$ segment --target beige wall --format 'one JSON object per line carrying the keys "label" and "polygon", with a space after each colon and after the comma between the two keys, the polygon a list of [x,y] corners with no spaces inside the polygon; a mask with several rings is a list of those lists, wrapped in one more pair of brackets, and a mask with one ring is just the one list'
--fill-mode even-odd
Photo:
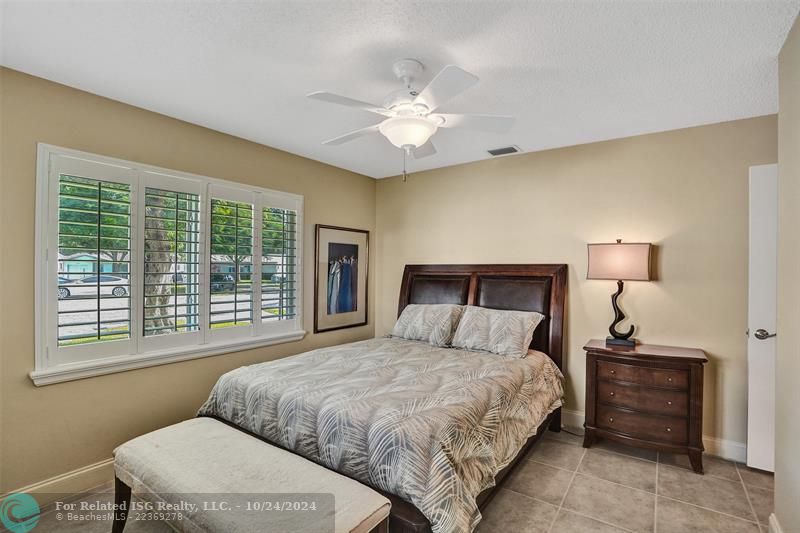
{"label": "beige wall", "polygon": [[741,443],[746,439],[746,331],[748,166],[777,162],[776,117],[770,116],[491,160],[414,174],[404,184],[398,177],[377,182],[377,226],[378,270],[376,334],[388,332],[395,319],[401,273],[405,263],[569,263],[569,286],[567,339],[568,409],[583,411],[585,358],[581,347],[588,338],[604,336],[613,317],[610,302],[615,283],[585,280],[587,242],[613,242],[614,238],[658,244],[658,281],[653,283],[629,282],[622,300],[624,308],[639,327],[635,335],[645,342],[701,347],[710,354],[705,386],[705,434]]}
{"label": "beige wall", "polygon": [[[34,217],[36,142],[43,142],[144,163],[301,194],[305,196],[304,281],[306,289],[313,287],[314,223],[323,223],[375,230],[375,181],[369,178],[20,73],[4,69],[0,71],[1,155],[0,217],[0,277],[2,325],[0,329],[0,432],[0,493],[55,476],[109,458],[113,447],[139,434],[193,416],[217,378],[226,371],[245,364],[272,359],[316,347],[372,337],[373,325],[306,337],[304,341],[36,388],[27,376],[34,363],[33,303]],[[305,328],[312,328],[312,290],[305,290]]]}
{"label": "beige wall", "polygon": [[800,269],[800,18],[797,19],[780,54],[779,63],[780,80],[779,85],[779,220],[778,313],[776,411],[775,513],[785,533],[800,531],[800,453],[798,449],[800,442],[800,388],[797,383],[800,376]]}
{"label": "beige wall", "polygon": [[[306,337],[305,341],[36,388],[27,376],[33,365],[33,220],[36,142],[43,142],[205,175],[245,182],[305,195],[305,284],[313,286],[313,224],[327,223],[375,230],[372,298],[377,334],[387,333],[394,321],[401,273],[405,263],[464,262],[565,262],[570,264],[568,326],[568,408],[583,411],[584,356],[581,347],[586,338],[603,336],[612,317],[608,300],[614,283],[585,280],[585,243],[614,240],[651,241],[659,245],[657,283],[628,283],[623,305],[639,327],[637,336],[646,341],[703,347],[712,356],[706,379],[705,434],[737,442],[746,440],[746,391],[747,167],[777,161],[776,118],[766,117],[498,159],[410,175],[407,184],[396,178],[377,181],[352,173],[9,70],[0,69],[0,280],[0,474],[0,493],[108,459],[114,446],[136,435],[193,415],[220,373],[241,365],[275,358],[309,349],[373,336],[372,326]],[[786,104],[787,62],[797,65],[797,27],[782,57],[782,142],[798,145],[797,100]],[[311,324],[312,291],[304,291],[306,328]],[[786,153],[782,149],[782,187],[786,187]],[[789,478],[777,475],[779,514],[781,489]],[[798,220],[793,220],[795,255]],[[791,256],[793,272],[797,272],[797,255]],[[798,511],[785,502],[785,514]],[[794,109],[790,129],[787,109]],[[795,179],[794,199],[800,187]]]}

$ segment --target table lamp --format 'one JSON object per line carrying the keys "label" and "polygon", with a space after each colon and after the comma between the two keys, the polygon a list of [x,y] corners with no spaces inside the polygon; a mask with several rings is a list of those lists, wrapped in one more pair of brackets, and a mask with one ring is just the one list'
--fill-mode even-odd
{"label": "table lamp", "polygon": [[624,286],[623,281],[651,281],[650,269],[651,243],[622,243],[621,238],[615,243],[588,244],[588,258],[587,279],[594,280],[616,280],[618,289],[611,297],[615,317],[609,328],[610,336],[606,340],[606,345],[612,347],[635,347],[637,341],[631,338],[635,329],[632,324],[627,332],[621,333],[616,330],[616,326],[627,317],[618,307],[618,298],[622,294]]}

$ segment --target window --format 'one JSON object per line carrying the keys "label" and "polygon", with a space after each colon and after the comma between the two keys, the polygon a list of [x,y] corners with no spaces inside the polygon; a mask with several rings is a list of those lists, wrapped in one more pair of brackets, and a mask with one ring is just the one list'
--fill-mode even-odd
{"label": "window", "polygon": [[302,338],[300,232],[303,201],[301,196],[148,166],[40,144],[37,181],[37,305],[36,366],[30,377],[39,385],[173,361],[211,355]]}
{"label": "window", "polygon": [[252,311],[253,233],[253,204],[211,198],[211,222],[210,315],[209,323],[211,328],[235,327],[252,325]]}

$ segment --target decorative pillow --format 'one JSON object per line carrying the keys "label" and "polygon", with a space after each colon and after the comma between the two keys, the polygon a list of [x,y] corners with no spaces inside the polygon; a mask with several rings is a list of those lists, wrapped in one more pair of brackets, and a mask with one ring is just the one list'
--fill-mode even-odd
{"label": "decorative pillow", "polygon": [[476,306],[468,306],[464,311],[452,341],[453,347],[474,350],[485,351],[523,359],[526,355],[536,327],[544,319],[544,315],[537,312],[528,312],[490,309]]}
{"label": "decorative pillow", "polygon": [[414,340],[424,341],[435,346],[449,346],[459,320],[463,311],[464,306],[451,304],[409,304],[404,308],[393,329],[391,336]]}

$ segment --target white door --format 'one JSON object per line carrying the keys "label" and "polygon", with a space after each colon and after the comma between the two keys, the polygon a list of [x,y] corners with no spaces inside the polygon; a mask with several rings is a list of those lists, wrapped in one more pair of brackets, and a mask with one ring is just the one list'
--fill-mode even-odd
{"label": "white door", "polygon": [[775,394],[777,254],[778,196],[778,166],[774,164],[750,167],[749,178],[749,261],[748,334],[748,423],[747,466],[774,472]]}

